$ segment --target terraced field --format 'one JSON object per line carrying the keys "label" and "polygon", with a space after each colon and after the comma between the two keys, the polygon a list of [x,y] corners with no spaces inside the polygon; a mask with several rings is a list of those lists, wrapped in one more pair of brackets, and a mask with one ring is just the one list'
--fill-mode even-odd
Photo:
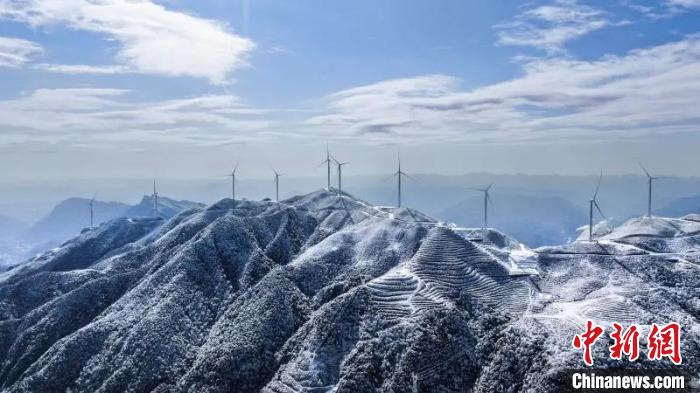
{"label": "terraced field", "polygon": [[[619,228],[624,236],[533,250],[492,229],[479,239],[480,231],[453,227],[409,209],[376,208],[351,196],[321,191],[277,203],[223,200],[209,207],[192,209],[169,220],[114,221],[88,231],[61,248],[15,270],[0,274],[0,382],[3,392],[61,391],[246,392],[359,392],[384,391],[497,392],[508,386],[513,391],[559,392],[559,373],[580,363],[580,356],[569,344],[588,317],[604,324],[679,321],[685,326],[698,326],[700,267],[692,223],[649,223],[638,237],[634,228]],[[700,331],[684,330],[683,352],[691,370],[696,370]],[[594,355],[601,367],[610,366],[603,352]]]}

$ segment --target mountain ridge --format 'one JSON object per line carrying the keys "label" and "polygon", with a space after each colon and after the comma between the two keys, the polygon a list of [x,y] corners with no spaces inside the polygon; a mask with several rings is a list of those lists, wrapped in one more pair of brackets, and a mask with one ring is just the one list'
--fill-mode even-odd
{"label": "mountain ridge", "polygon": [[[670,263],[671,254],[646,251],[625,254],[616,239],[600,240],[610,256],[588,252],[596,243],[579,242],[571,245],[532,250],[491,229],[486,241],[477,241],[480,231],[462,229],[412,210],[376,207],[348,195],[319,191],[278,202],[225,199],[206,207],[194,207],[160,223],[114,221],[80,235],[61,253],[46,256],[45,269],[0,273],[0,353],[0,383],[9,392],[48,390],[101,391],[194,391],[217,392],[226,390],[280,392],[318,390],[355,391],[431,389],[446,390],[501,391],[504,386],[516,386],[516,390],[559,391],[563,370],[580,362],[580,354],[570,349],[570,337],[585,316],[605,316],[607,306],[612,317],[630,318],[618,306],[633,304],[646,323],[661,310],[683,322],[696,324],[700,303],[693,303],[699,294],[690,284],[700,276],[700,262],[695,248],[672,250],[678,260]],[[77,245],[135,224],[144,234],[132,242],[117,235],[100,255],[87,257]],[[700,332],[689,331],[683,347],[689,366],[698,363],[689,348],[698,345]],[[638,299],[638,287],[658,291],[650,298],[663,303],[664,307]],[[58,270],[58,254],[66,261],[84,260],[77,270]],[[606,367],[611,363],[597,351],[595,360]],[[646,266],[654,266],[657,273],[641,275]],[[676,265],[685,269],[680,277]]]}

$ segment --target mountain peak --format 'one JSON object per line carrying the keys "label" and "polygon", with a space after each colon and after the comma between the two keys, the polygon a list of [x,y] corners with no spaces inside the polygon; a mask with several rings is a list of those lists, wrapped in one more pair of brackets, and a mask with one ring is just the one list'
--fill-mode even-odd
{"label": "mountain peak", "polygon": [[[479,229],[457,228],[409,208],[377,207],[349,195],[321,190],[277,202],[224,199],[208,207],[194,206],[166,220],[151,218],[121,218],[91,229],[29,265],[0,274],[0,385],[5,391],[98,391],[222,391],[234,386],[241,391],[333,390],[342,391],[410,391],[416,389],[474,391],[517,384],[531,391],[558,391],[557,379],[581,355],[570,349],[570,336],[586,318],[611,318],[615,321],[654,320],[657,304],[666,304],[663,314],[683,323],[693,323],[694,304],[685,291],[696,286],[700,271],[685,254],[652,252],[625,243],[629,236],[592,243],[573,243],[565,248],[532,250],[496,230],[488,229],[485,241],[471,241],[481,234]],[[685,342],[697,343],[699,332],[687,331]],[[653,304],[634,302],[641,293],[652,297]],[[611,366],[598,354],[595,361],[602,367]]]}

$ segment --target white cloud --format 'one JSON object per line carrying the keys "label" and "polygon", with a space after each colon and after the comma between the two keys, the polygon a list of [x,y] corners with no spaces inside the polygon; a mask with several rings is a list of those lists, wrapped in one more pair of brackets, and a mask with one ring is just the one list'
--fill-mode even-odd
{"label": "white cloud", "polygon": [[575,0],[558,0],[552,4],[529,9],[518,15],[514,21],[497,25],[498,33],[498,42],[503,45],[530,46],[553,52],[560,51],[565,43],[597,30],[613,25],[623,24],[626,22],[612,22],[604,11],[590,6],[578,4]]}
{"label": "white cloud", "polygon": [[47,64],[43,63],[33,65],[32,68],[37,70],[54,73],[69,74],[96,74],[101,75],[122,74],[134,72],[133,70],[125,66],[117,65],[106,65],[102,66],[84,65]]}
{"label": "white cloud", "polygon": [[697,106],[700,99],[700,37],[696,34],[677,42],[630,52],[622,56],[607,56],[594,61],[581,61],[556,58],[534,60],[524,65],[524,75],[515,79],[467,91],[460,90],[458,79],[443,75],[432,75],[386,81],[342,91],[329,97],[328,113],[308,119],[306,123],[317,127],[315,132],[325,132],[348,138],[362,138],[379,143],[403,141],[450,140],[506,142],[628,138],[642,135],[697,131],[700,121]]}
{"label": "white cloud", "polygon": [[[30,24],[35,27],[66,25],[70,28],[102,34],[109,40],[117,42],[120,46],[117,55],[117,62],[137,72],[174,76],[187,76],[207,78],[213,83],[224,83],[228,81],[232,72],[245,65],[247,57],[254,47],[253,42],[233,33],[222,23],[168,10],[159,4],[144,0],[106,0],[100,1],[78,0],[0,0],[0,17]],[[85,66],[77,66],[73,72]]]}
{"label": "white cloud", "polygon": [[17,38],[3,37],[0,36],[0,67],[6,67],[15,68],[20,67],[31,60],[35,56],[40,54],[44,51],[41,46],[33,42]]}
{"label": "white cloud", "polygon": [[272,54],[293,54],[294,52],[290,49],[285,46],[281,45],[277,45],[270,47],[267,51],[267,53]]}
{"label": "white cloud", "polygon": [[109,141],[139,142],[146,141],[193,143],[225,143],[234,140],[253,140],[269,123],[260,116],[267,112],[242,105],[237,97],[229,95],[212,95],[183,99],[175,99],[153,102],[135,102],[126,100],[129,91],[117,89],[100,89],[78,88],[74,89],[40,89],[22,97],[0,101],[0,126],[4,131],[0,136],[0,145],[16,142],[8,137],[22,135],[25,142],[34,141],[54,142],[61,141],[72,143],[97,144]]}

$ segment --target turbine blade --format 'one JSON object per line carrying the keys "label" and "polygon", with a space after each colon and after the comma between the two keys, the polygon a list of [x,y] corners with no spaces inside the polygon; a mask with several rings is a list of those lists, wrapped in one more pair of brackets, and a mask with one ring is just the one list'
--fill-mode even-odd
{"label": "turbine blade", "polygon": [[486,196],[487,200],[492,207],[495,207],[495,205],[490,196],[491,195],[487,193]]}
{"label": "turbine blade", "polygon": [[485,191],[489,191],[494,184],[493,182],[489,184],[484,190]]}
{"label": "turbine blade", "polygon": [[652,178],[652,177],[645,167],[643,166],[641,162],[638,161],[639,166],[642,168],[648,178]]}
{"label": "turbine blade", "polygon": [[594,205],[599,213],[603,218],[607,220],[606,216],[605,215],[598,204],[595,200],[593,201]]}
{"label": "turbine blade", "polygon": [[594,199],[595,201],[600,188],[603,174],[602,171],[601,171],[596,187],[593,197],[593,201]]}
{"label": "turbine blade", "polygon": [[408,175],[408,174],[404,172],[400,172],[400,174],[407,178],[412,180],[415,181],[417,180],[413,177],[414,176]]}

